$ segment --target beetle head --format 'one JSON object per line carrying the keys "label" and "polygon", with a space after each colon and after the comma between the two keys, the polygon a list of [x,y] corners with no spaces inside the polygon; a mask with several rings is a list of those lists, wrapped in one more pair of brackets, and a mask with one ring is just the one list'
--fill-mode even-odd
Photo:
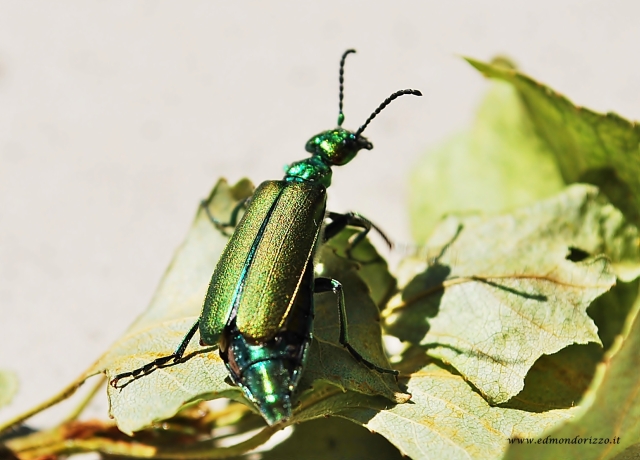
{"label": "beetle head", "polygon": [[320,157],[326,164],[339,166],[346,164],[352,160],[361,149],[371,150],[373,147],[372,143],[363,136],[352,132],[340,127],[334,129],[323,132],[312,137],[306,144],[306,150],[313,155]]}

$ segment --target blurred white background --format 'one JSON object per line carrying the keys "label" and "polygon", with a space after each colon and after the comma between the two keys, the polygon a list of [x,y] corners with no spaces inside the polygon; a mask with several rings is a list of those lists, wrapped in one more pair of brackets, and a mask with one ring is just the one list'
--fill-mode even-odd
{"label": "blurred white background", "polygon": [[[233,181],[248,175],[254,182],[281,177],[283,164],[305,158],[304,144],[311,135],[336,125],[339,57],[347,47],[359,50],[348,59],[346,71],[345,127],[356,129],[385,97],[399,88],[420,88],[424,98],[401,97],[376,119],[365,133],[376,147],[335,172],[329,206],[334,211],[357,210],[379,224],[396,242],[408,241],[405,178],[420,153],[468,125],[488,83],[457,56],[464,55],[487,60],[500,53],[511,57],[524,71],[568,96],[573,102],[600,111],[614,111],[627,118],[640,119],[640,62],[638,58],[640,3],[632,1],[540,0],[533,2],[506,0],[477,1],[286,1],[274,2],[172,1],[0,1],[0,367],[17,372],[22,388],[12,404],[0,410],[2,422],[52,395],[86,369],[120,335],[148,303],[159,280],[191,222],[199,202],[221,175]],[[91,413],[105,418],[104,395]],[[55,419],[51,411],[33,420],[37,426]]]}

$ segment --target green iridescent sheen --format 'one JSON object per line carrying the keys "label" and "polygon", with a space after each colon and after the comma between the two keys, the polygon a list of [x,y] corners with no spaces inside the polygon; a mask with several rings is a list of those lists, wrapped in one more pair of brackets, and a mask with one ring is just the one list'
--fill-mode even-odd
{"label": "green iridescent sheen", "polygon": [[286,174],[284,180],[289,181],[315,181],[320,183],[327,188],[331,185],[332,172],[330,167],[320,158],[314,155],[314,157],[293,163],[285,168],[285,172]]}
{"label": "green iridescent sheen", "polygon": [[306,151],[312,154],[310,158],[293,163],[285,168],[285,181],[304,181],[317,182],[328,188],[331,184],[332,171],[330,167],[344,165],[351,161],[361,149],[371,150],[374,146],[364,137],[339,127],[332,130],[325,131],[312,137],[306,144]]}
{"label": "green iridescent sheen", "polygon": [[[346,214],[326,213],[326,188],[331,185],[332,167],[348,164],[362,149],[370,150],[374,147],[361,133],[383,108],[402,94],[421,95],[417,90],[403,90],[395,93],[385,100],[354,133],[343,128],[343,67],[346,56],[356,51],[348,49],[341,58],[338,127],[314,135],[305,146],[311,157],[286,166],[284,180],[263,182],[255,191],[252,197],[236,208],[229,223],[222,223],[211,217],[213,223],[219,228],[236,227],[214,271],[200,317],[173,355],[161,357],[138,369],[117,375],[110,384],[118,389],[118,381],[128,377],[134,379],[172,363],[179,364],[195,332],[200,331],[200,345],[216,345],[232,380],[255,405],[266,421],[272,425],[291,418],[295,391],[303,371],[312,336],[315,293],[334,292],[341,316],[340,327],[340,343],[345,346],[356,360],[379,372],[398,375],[396,371],[379,367],[369,362],[348,344],[346,316],[342,288],[338,281],[314,276],[313,260],[318,245],[335,235],[347,225],[362,228],[361,238],[371,229],[372,223],[353,213]],[[247,205],[241,221],[236,225],[235,218],[238,208]]]}
{"label": "green iridescent sheen", "polygon": [[[235,358],[235,367],[242,370],[240,376],[231,371],[231,376],[234,381],[243,391],[246,397],[258,407],[262,416],[271,425],[290,418],[292,414],[292,390],[296,388],[302,372],[302,366],[298,366],[292,369],[288,366],[289,361],[291,344],[284,340],[273,340],[266,343],[250,344],[241,333],[237,333],[232,339],[230,352]],[[306,346],[301,353],[306,354]],[[299,362],[304,363],[304,355]]]}
{"label": "green iridescent sheen", "polygon": [[229,370],[231,379],[256,406],[266,421],[271,425],[291,418],[293,395],[303,370],[312,332],[314,279],[312,261],[324,219],[327,187],[331,184],[332,166],[345,164],[352,160],[361,149],[372,149],[372,144],[364,137],[339,127],[319,134],[307,141],[306,149],[313,156],[286,166],[284,180],[264,182],[255,192],[243,219],[237,227],[214,272],[200,322],[202,344],[212,345],[220,341],[220,353]]}
{"label": "green iridescent sheen", "polygon": [[243,218],[238,224],[214,271],[200,319],[200,336],[202,345],[219,345],[219,352],[229,371],[230,378],[256,406],[269,425],[291,418],[293,395],[303,369],[312,334],[314,281],[312,261],[326,211],[326,188],[318,181],[282,180],[263,182],[255,191]]}
{"label": "green iridescent sheen", "polygon": [[329,164],[340,166],[348,163],[355,157],[359,150],[364,149],[371,150],[374,146],[364,137],[356,134],[340,127],[326,131],[312,137],[307,143],[305,149],[313,155],[321,158]]}

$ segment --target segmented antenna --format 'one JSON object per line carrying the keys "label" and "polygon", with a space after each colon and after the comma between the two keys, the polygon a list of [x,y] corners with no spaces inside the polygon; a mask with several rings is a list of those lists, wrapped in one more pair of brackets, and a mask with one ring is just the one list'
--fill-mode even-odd
{"label": "segmented antenna", "polygon": [[396,92],[383,101],[380,105],[369,117],[365,122],[355,133],[356,137],[362,134],[362,133],[371,121],[387,106],[394,100],[403,95],[409,95],[422,96],[422,93],[418,90],[409,89],[405,89]]}
{"label": "segmented antenna", "polygon": [[338,126],[341,126],[344,121],[343,105],[344,91],[344,69],[345,61],[347,56],[352,53],[356,53],[356,49],[349,49],[344,52],[341,58],[340,64],[339,75],[339,107]]}

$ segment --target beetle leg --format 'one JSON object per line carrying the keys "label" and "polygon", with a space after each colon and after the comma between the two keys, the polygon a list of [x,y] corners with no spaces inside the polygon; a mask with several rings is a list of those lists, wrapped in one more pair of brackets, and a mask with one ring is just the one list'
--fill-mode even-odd
{"label": "beetle leg", "polygon": [[[147,375],[159,368],[177,364],[181,361],[188,346],[199,326],[199,319],[191,328],[185,336],[176,350],[173,354],[161,357],[141,367],[129,372],[122,373],[117,375],[110,381],[110,385],[115,388],[121,389],[140,377]],[[120,385],[117,383],[124,378],[131,378],[128,381]]]}
{"label": "beetle leg", "polygon": [[314,279],[314,293],[332,292],[337,297],[337,301],[339,317],[339,342],[346,348],[356,361],[360,362],[369,368],[381,373],[393,374],[397,376],[399,372],[395,370],[380,367],[372,363],[366,359],[356,350],[349,343],[347,318],[343,290],[341,283],[334,279],[319,277]]}
{"label": "beetle leg", "polygon": [[216,228],[224,235],[229,237],[232,234],[227,232],[227,228],[235,229],[239,220],[238,217],[241,210],[246,209],[248,202],[252,197],[249,197],[240,201],[233,209],[230,218],[229,222],[223,222],[212,215],[208,205],[210,203],[206,200],[201,201],[201,206],[205,211],[209,219]]}
{"label": "beetle leg", "polygon": [[393,249],[393,243],[387,235],[377,226],[372,222],[363,216],[354,212],[350,212],[343,214],[332,212],[328,212],[327,217],[331,219],[331,223],[327,224],[324,229],[324,242],[334,237],[347,226],[356,227],[362,229],[356,235],[350,243],[346,251],[349,258],[358,261],[352,257],[352,251],[366,236],[372,228],[383,238],[389,249]]}

